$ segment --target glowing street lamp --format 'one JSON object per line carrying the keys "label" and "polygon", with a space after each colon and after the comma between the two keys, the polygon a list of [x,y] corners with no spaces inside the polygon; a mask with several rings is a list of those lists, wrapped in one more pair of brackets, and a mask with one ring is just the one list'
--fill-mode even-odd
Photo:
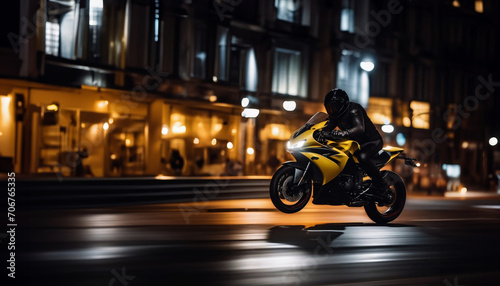
{"label": "glowing street lamp", "polygon": [[496,146],[498,143],[498,139],[495,137],[491,137],[489,140],[490,147],[491,146]]}
{"label": "glowing street lamp", "polygon": [[373,62],[369,61],[363,61],[360,63],[360,67],[364,70],[368,72],[372,71],[373,70],[375,66]]}
{"label": "glowing street lamp", "polygon": [[245,108],[246,107],[249,105],[250,101],[251,100],[247,97],[243,97],[245,98],[242,98],[241,102],[241,106]]}
{"label": "glowing street lamp", "polygon": [[294,111],[296,108],[296,102],[294,101],[284,101],[283,104],[283,108],[287,111]]}

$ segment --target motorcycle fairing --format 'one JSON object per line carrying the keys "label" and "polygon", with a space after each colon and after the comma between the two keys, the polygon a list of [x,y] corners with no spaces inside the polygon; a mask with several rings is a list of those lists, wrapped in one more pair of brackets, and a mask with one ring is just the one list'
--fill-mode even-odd
{"label": "motorcycle fairing", "polygon": [[357,159],[352,155],[359,149],[359,145],[357,142],[350,140],[341,141],[337,142],[328,140],[325,146],[314,139],[313,133],[317,130],[324,128],[328,121],[323,121],[314,125],[308,130],[306,130],[300,134],[295,135],[291,143],[294,143],[304,141],[304,145],[298,150],[293,150],[291,153],[297,158],[295,154],[299,153],[304,156],[316,166],[320,171],[322,175],[322,185],[325,185],[341,173],[350,157],[353,157],[357,162]]}

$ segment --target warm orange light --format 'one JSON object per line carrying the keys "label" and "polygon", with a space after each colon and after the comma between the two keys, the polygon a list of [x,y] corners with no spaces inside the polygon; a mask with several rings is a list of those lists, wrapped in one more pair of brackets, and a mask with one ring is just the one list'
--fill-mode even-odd
{"label": "warm orange light", "polygon": [[45,108],[49,111],[57,112],[58,110],[58,106],[55,104],[51,104],[49,105]]}
{"label": "warm orange light", "polygon": [[476,0],[475,3],[475,11],[478,13],[482,13],[484,12],[483,1],[481,0]]}
{"label": "warm orange light", "polygon": [[458,8],[459,6],[460,8],[460,2],[458,0],[454,0],[452,3],[453,6]]}
{"label": "warm orange light", "polygon": [[98,108],[103,108],[108,107],[106,106],[110,103],[106,100],[99,100],[97,103]]}

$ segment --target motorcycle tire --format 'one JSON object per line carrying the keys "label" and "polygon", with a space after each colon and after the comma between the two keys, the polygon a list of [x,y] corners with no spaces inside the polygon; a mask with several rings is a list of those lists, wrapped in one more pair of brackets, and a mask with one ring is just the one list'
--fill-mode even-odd
{"label": "motorcycle tire", "polygon": [[310,179],[306,182],[298,189],[294,185],[293,180],[295,172],[295,168],[288,166],[281,166],[275,173],[272,178],[270,185],[270,198],[275,207],[280,211],[284,213],[294,213],[299,211],[306,206],[311,196],[312,182]]}
{"label": "motorcycle tire", "polygon": [[371,202],[364,206],[366,214],[368,215],[371,220],[378,224],[385,224],[394,220],[401,214],[405,205],[406,199],[406,187],[401,177],[397,174],[391,171],[382,171],[382,175],[387,177],[393,196],[393,198],[390,204],[385,204],[381,206],[376,202]]}

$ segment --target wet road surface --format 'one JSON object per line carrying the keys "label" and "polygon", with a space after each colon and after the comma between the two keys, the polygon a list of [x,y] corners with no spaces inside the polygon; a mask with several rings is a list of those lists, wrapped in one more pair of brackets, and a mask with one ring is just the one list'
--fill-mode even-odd
{"label": "wet road surface", "polygon": [[316,285],[500,285],[500,198],[496,196],[487,198],[441,198],[409,197],[403,215],[391,224],[383,226],[372,223],[361,208],[355,208],[309,205],[297,214],[283,214],[274,209],[270,201],[265,199],[217,201],[68,210],[37,210],[19,214],[17,238],[17,281],[26,285]]}

